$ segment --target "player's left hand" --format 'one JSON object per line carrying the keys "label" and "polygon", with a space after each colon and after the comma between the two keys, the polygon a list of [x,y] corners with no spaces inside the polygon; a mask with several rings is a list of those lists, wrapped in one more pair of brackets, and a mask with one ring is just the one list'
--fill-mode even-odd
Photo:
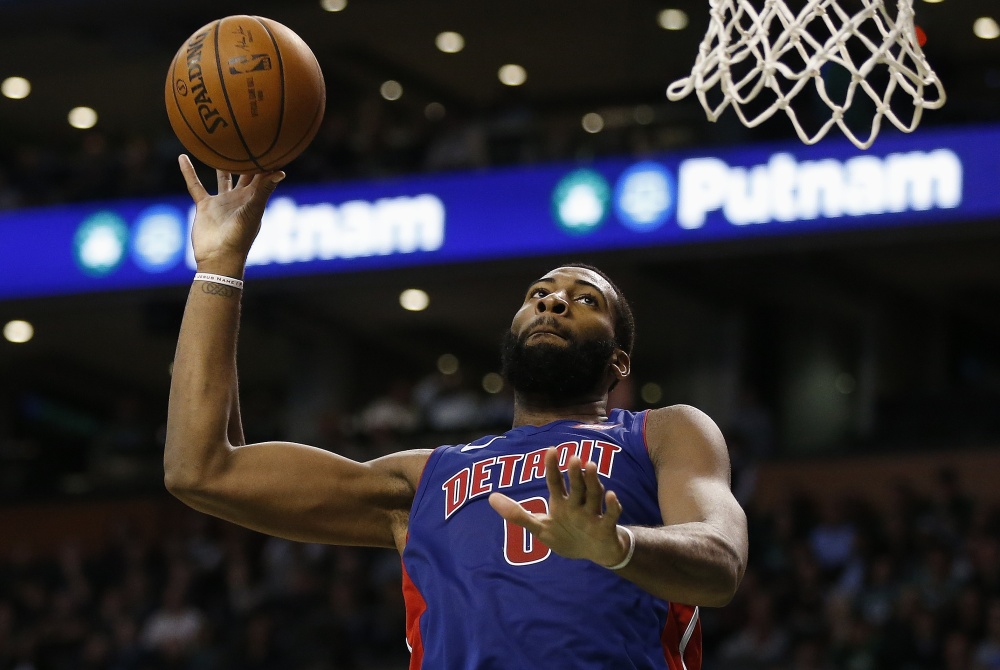
{"label": "player's left hand", "polygon": [[565,487],[564,477],[559,467],[557,449],[549,448],[545,456],[545,474],[550,496],[548,514],[531,513],[514,500],[500,493],[492,493],[489,498],[490,506],[508,522],[524,527],[538,540],[563,557],[588,559],[604,566],[612,566],[623,560],[629,548],[627,534],[616,525],[623,509],[614,492],[605,490],[598,477],[596,464],[590,461],[584,465],[578,456],[571,456],[567,463],[569,488]]}

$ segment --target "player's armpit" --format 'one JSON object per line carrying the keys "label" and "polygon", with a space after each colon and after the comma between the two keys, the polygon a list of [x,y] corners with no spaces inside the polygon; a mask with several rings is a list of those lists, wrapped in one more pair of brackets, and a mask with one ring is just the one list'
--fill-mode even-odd
{"label": "player's armpit", "polygon": [[401,548],[404,541],[409,512],[419,478],[430,452],[426,450],[401,452],[365,463],[360,463],[320,449],[293,443],[268,442],[225,449],[209,470],[201,474],[167,479],[167,486],[174,495],[195,509],[260,532],[296,541]]}

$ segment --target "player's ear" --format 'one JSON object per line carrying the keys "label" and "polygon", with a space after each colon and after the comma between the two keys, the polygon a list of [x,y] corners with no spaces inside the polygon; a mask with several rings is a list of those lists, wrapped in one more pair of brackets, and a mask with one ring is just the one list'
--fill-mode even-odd
{"label": "player's ear", "polygon": [[611,366],[618,380],[622,380],[629,376],[631,368],[630,367],[630,358],[628,354],[621,349],[615,349],[614,353],[611,360]]}

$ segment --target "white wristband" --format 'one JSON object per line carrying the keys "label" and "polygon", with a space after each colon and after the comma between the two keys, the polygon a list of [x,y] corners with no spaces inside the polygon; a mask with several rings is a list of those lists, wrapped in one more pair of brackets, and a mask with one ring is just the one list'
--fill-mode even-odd
{"label": "white wristband", "polygon": [[244,281],[230,277],[207,273],[199,273],[201,272],[195,274],[194,279],[196,281],[203,281],[220,284],[232,287],[237,289],[242,290],[244,286]]}
{"label": "white wristband", "polygon": [[626,526],[619,526],[625,531],[629,538],[629,546],[625,558],[619,563],[613,566],[608,566],[608,569],[613,570],[619,570],[627,566],[631,560],[635,551],[636,541],[633,531]]}

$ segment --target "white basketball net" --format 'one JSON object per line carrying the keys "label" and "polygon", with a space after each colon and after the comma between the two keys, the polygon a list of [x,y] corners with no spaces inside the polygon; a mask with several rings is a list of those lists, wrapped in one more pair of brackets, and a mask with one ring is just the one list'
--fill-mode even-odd
{"label": "white basketball net", "polygon": [[[919,124],[923,108],[938,109],[947,99],[941,84],[927,62],[915,36],[913,0],[897,0],[897,15],[891,18],[882,0],[839,0],[842,5],[856,5],[856,11],[848,12],[835,0],[805,0],[805,7],[796,14],[781,0],[765,0],[759,13],[748,0],[710,0],[710,24],[690,76],[672,83],[666,93],[671,100],[679,100],[694,90],[710,121],[716,121],[727,106],[732,106],[745,127],[756,127],[781,110],[789,116],[800,139],[809,145],[819,141],[836,124],[857,147],[866,149],[875,141],[883,116],[904,132],[912,132]],[[823,113],[819,130],[806,131],[789,102],[805,88],[811,87],[829,111],[829,119]],[[844,118],[863,92],[874,104],[875,111],[867,137],[850,129]],[[829,63],[840,65],[847,90],[831,96],[822,69]],[[900,119],[889,106],[894,94],[898,97],[910,96],[913,108],[908,122]],[[717,99],[721,93],[721,102],[713,103],[708,100],[709,92]]]}

